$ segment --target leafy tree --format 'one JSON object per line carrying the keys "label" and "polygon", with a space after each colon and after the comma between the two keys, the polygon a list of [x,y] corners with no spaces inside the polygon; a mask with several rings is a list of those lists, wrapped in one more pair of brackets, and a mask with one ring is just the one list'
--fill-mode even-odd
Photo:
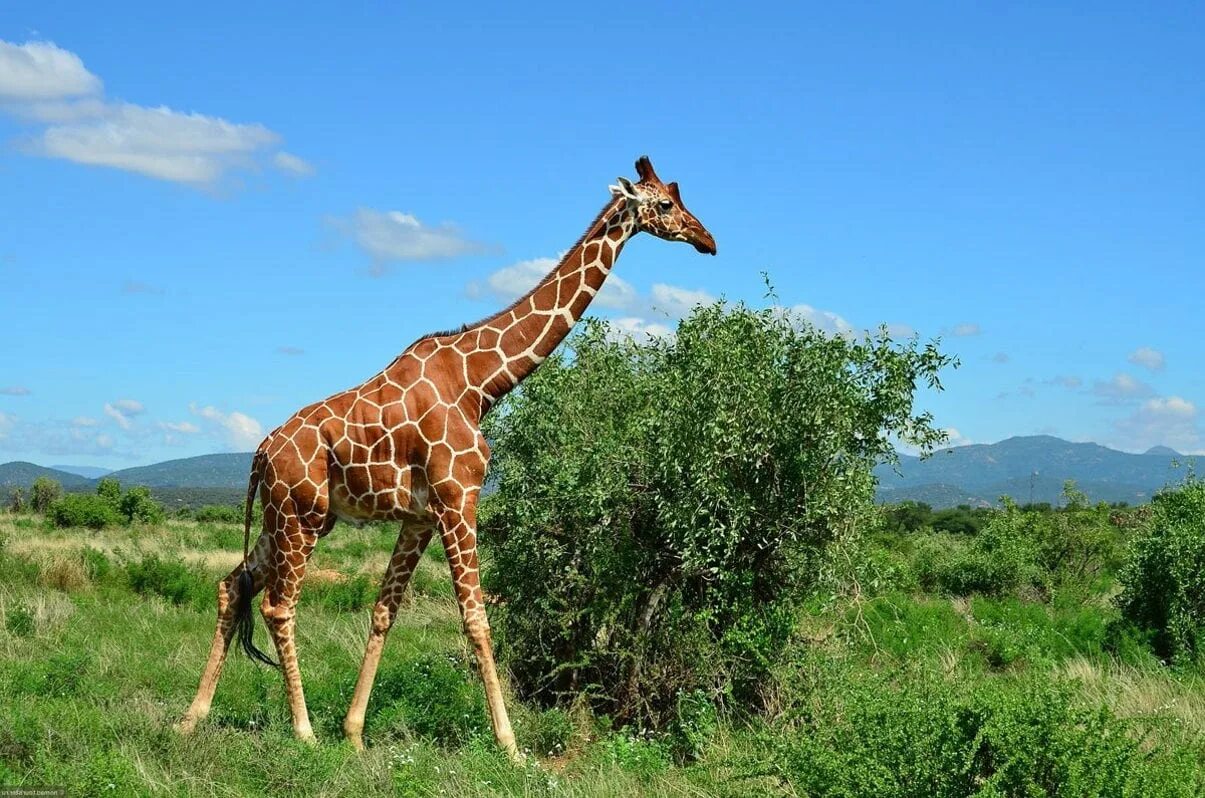
{"label": "leafy tree", "polygon": [[12,513],[21,513],[25,511],[26,507],[25,498],[22,489],[18,487],[13,489],[10,495],[9,508]]}
{"label": "leafy tree", "polygon": [[99,480],[96,489],[96,494],[116,507],[120,506],[122,495],[121,485],[119,481],[110,477],[106,477]]}
{"label": "leafy tree", "polygon": [[148,488],[141,486],[129,488],[121,498],[119,504],[120,511],[128,523],[138,522],[145,523],[158,523],[163,521],[166,516],[164,508],[152,498]]}
{"label": "leafy tree", "polygon": [[31,505],[35,512],[44,514],[49,510],[50,506],[62,496],[62,487],[57,481],[45,476],[39,476],[34,482],[31,488]]}
{"label": "leafy tree", "polygon": [[47,516],[56,527],[81,527],[99,530],[106,527],[121,525],[124,520],[117,507],[108,501],[106,497],[90,494],[67,494],[54,502],[48,509]]}
{"label": "leafy tree", "polygon": [[548,703],[584,694],[610,716],[658,728],[673,720],[683,695],[752,706],[792,627],[792,611],[814,573],[820,547],[872,512],[874,464],[894,457],[892,434],[927,450],[944,439],[929,415],[913,411],[913,393],[918,382],[939,388],[938,372],[953,361],[931,345],[895,344],[884,334],[859,340],[827,335],[776,312],[716,304],[683,321],[675,337],[641,346],[616,338],[601,324],[589,324],[486,419],[485,434],[494,443],[493,494],[484,501],[479,520],[491,554],[486,588],[501,600],[497,617],[515,686],[523,694]]}
{"label": "leafy tree", "polygon": [[1118,576],[1123,588],[1116,602],[1124,616],[1133,623],[1155,632],[1155,645],[1161,656],[1188,661],[1205,655],[1205,481],[1193,479],[1180,488],[1159,493],[1153,500],[1151,523],[1131,543],[1127,560]]}

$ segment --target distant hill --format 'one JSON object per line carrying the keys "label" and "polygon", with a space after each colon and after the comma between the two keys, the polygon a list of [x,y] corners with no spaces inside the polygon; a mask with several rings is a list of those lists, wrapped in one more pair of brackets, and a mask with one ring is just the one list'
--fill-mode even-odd
{"label": "distant hill", "polygon": [[1012,437],[996,444],[980,444],[943,449],[926,460],[901,454],[898,474],[889,466],[879,466],[875,472],[879,480],[878,500],[888,502],[907,500],[923,501],[939,508],[965,504],[976,506],[996,505],[1001,495],[1009,495],[1019,502],[1059,502],[1064,481],[1071,480],[1094,501],[1144,503],[1162,487],[1184,480],[1186,469],[1173,467],[1173,462],[1190,459],[1162,446],[1141,454],[1129,454],[1092,443],[1074,443],[1050,436]]}
{"label": "distant hill", "polygon": [[20,487],[24,489],[29,487],[37,478],[44,476],[57,481],[66,489],[86,488],[92,484],[92,480],[75,474],[22,461],[15,461],[0,465],[0,488],[8,489]]}
{"label": "distant hill", "polygon": [[56,465],[52,465],[48,468],[77,475],[92,480],[98,479],[112,472],[110,469],[92,466]]}
{"label": "distant hill", "polygon": [[151,465],[120,470],[107,475],[118,480],[124,485],[142,485],[152,488],[203,488],[246,489],[252,455],[252,452],[214,454],[167,461]]}

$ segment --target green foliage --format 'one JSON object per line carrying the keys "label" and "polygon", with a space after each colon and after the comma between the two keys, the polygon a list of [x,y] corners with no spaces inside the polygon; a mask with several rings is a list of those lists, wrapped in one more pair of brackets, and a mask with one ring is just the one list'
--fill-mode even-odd
{"label": "green foliage", "polygon": [[26,512],[27,503],[23,491],[18,487],[11,491],[8,505],[8,509],[14,514]]}
{"label": "green foliage", "polygon": [[106,497],[93,494],[67,494],[48,507],[47,516],[53,525],[60,527],[81,527],[97,530],[122,524],[125,520],[116,505]]}
{"label": "green foliage", "polygon": [[488,732],[483,690],[464,663],[458,659],[432,654],[399,664],[383,666],[378,674],[370,702],[369,732],[393,730],[402,731],[446,745],[457,745]]}
{"label": "green foliage", "polygon": [[757,706],[758,692],[793,627],[793,605],[812,578],[818,547],[847,532],[868,513],[873,493],[872,466],[893,456],[892,433],[926,448],[941,440],[928,415],[913,413],[913,391],[918,382],[938,386],[937,372],[951,361],[932,347],[893,344],[885,335],[857,341],[798,326],[774,311],[717,305],[701,309],[681,324],[676,338],[641,346],[614,339],[602,325],[589,325],[486,419],[485,432],[497,450],[491,467],[497,490],[484,501],[479,515],[484,540],[491,544],[486,589],[503,599],[496,614],[503,652],[520,693],[549,704],[586,693],[598,710],[644,728],[663,728],[676,714],[679,694],[696,692],[740,706]]}
{"label": "green foliage", "polygon": [[57,527],[84,527],[98,530],[108,526],[136,523],[154,524],[162,522],[166,515],[164,509],[152,498],[148,488],[139,486],[131,488],[123,494],[119,482],[112,478],[103,478],[98,484],[95,494],[68,494],[52,503],[47,512],[48,519]]}
{"label": "green foliage", "polygon": [[362,574],[358,574],[350,578],[312,583],[308,583],[303,595],[306,604],[316,604],[336,612],[357,612],[374,605],[379,591],[372,581]]}
{"label": "green foliage", "polygon": [[1147,528],[1132,541],[1127,560],[1119,575],[1123,591],[1117,598],[1117,606],[1129,621],[1154,632],[1153,642],[1161,656],[1181,660],[1201,659],[1205,653],[1205,481],[1192,480],[1179,489],[1158,493],[1152,504],[1152,518]]}
{"label": "green foliage", "polygon": [[166,515],[163,507],[152,499],[148,488],[140,486],[129,488],[120,498],[118,507],[128,523],[139,523],[154,524],[162,522]]}
{"label": "green foliage", "polygon": [[782,727],[767,735],[767,750],[775,753],[760,762],[796,794],[819,798],[871,795],[881,798],[962,798],[969,796],[1191,795],[1202,782],[1190,759],[1144,753],[1137,738],[1128,734],[1128,724],[1104,710],[1081,707],[1067,688],[1033,681],[1017,689],[997,684],[970,693],[938,680],[922,680],[899,687],[865,674],[807,703],[787,734]]}
{"label": "green foliage", "polygon": [[41,514],[45,514],[54,502],[62,496],[62,488],[59,482],[44,476],[36,478],[32,486],[30,502],[34,511]]}
{"label": "green foliage", "polygon": [[152,554],[125,564],[125,574],[130,588],[139,594],[160,596],[177,605],[191,603],[202,606],[206,603],[212,603],[216,587],[178,560],[163,560]]}
{"label": "green foliage", "polygon": [[205,505],[195,510],[193,516],[198,522],[217,523],[242,524],[244,520],[244,510],[243,506],[219,505]]}

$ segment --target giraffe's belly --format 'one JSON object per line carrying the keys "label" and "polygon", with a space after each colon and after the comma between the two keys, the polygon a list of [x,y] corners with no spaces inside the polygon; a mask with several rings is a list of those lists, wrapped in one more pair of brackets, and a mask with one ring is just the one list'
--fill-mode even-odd
{"label": "giraffe's belly", "polygon": [[413,469],[389,464],[334,467],[331,477],[330,496],[330,510],[338,519],[358,525],[371,520],[402,520],[423,518],[428,515],[428,494],[426,482],[420,470],[416,475]]}

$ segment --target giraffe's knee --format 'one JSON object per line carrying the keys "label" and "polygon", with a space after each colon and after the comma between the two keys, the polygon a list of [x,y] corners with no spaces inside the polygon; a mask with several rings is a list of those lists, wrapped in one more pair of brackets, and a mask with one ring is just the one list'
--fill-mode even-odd
{"label": "giraffe's knee", "polygon": [[270,597],[266,593],[260,605],[261,614],[267,624],[277,628],[283,627],[292,621],[295,613],[295,607],[284,603],[273,604]]}
{"label": "giraffe's knee", "polygon": [[374,607],[371,620],[371,632],[375,635],[383,635],[387,633],[393,624],[397,614],[387,601],[378,601]]}

